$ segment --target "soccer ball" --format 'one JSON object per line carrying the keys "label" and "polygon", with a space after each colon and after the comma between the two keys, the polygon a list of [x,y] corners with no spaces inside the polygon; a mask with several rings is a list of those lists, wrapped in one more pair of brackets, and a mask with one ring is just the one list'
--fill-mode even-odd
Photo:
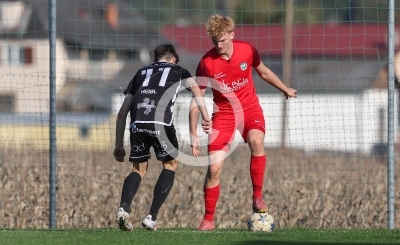
{"label": "soccer ball", "polygon": [[249,230],[252,231],[258,232],[262,231],[267,232],[272,232],[274,229],[275,228],[274,221],[273,217],[270,214],[266,213],[254,213],[248,218],[247,225]]}

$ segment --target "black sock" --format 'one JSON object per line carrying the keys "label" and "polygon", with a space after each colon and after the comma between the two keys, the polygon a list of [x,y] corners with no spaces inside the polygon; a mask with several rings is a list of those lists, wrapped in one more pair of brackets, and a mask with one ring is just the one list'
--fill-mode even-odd
{"label": "black sock", "polygon": [[130,205],[139,187],[141,180],[141,176],[136,172],[131,172],[126,178],[123,185],[121,198],[120,207],[124,207],[124,211],[129,212],[130,210]]}
{"label": "black sock", "polygon": [[157,218],[158,212],[162,205],[165,201],[169,194],[169,193],[172,188],[174,180],[175,172],[171,170],[165,169],[164,168],[160,175],[154,189],[154,195],[152,204],[150,210],[149,214],[152,215],[152,219],[154,222]]}

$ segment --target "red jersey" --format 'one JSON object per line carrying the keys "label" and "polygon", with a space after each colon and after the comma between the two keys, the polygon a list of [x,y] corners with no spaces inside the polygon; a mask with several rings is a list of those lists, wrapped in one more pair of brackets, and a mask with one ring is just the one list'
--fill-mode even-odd
{"label": "red jersey", "polygon": [[228,61],[220,57],[215,48],[213,48],[204,55],[200,61],[196,71],[196,77],[207,77],[213,79],[198,79],[199,86],[202,88],[206,88],[209,82],[211,85],[214,99],[214,112],[231,112],[231,110],[247,110],[251,109],[255,106],[259,106],[259,103],[252,77],[252,67],[258,67],[261,61],[258,52],[255,47],[248,43],[234,40],[233,43],[233,52],[231,57]]}

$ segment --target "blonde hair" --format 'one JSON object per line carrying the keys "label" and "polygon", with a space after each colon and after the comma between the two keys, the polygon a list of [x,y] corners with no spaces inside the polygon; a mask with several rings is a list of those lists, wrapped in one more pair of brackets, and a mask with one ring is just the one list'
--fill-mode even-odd
{"label": "blonde hair", "polygon": [[211,38],[216,40],[220,39],[223,35],[233,32],[235,27],[235,23],[233,19],[227,16],[222,16],[218,14],[215,14],[210,16],[206,24],[206,29]]}

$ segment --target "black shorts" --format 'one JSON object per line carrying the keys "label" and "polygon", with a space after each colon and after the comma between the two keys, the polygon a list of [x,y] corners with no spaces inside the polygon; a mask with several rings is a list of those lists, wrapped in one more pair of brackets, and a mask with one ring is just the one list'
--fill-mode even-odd
{"label": "black shorts", "polygon": [[139,124],[133,124],[130,128],[130,138],[131,148],[129,160],[130,162],[135,163],[145,162],[151,158],[150,147],[153,147],[155,153],[158,160],[163,162],[168,161],[175,159],[178,155],[178,142],[175,129],[173,125],[172,126],[156,125],[151,123],[147,124],[141,123]]}

